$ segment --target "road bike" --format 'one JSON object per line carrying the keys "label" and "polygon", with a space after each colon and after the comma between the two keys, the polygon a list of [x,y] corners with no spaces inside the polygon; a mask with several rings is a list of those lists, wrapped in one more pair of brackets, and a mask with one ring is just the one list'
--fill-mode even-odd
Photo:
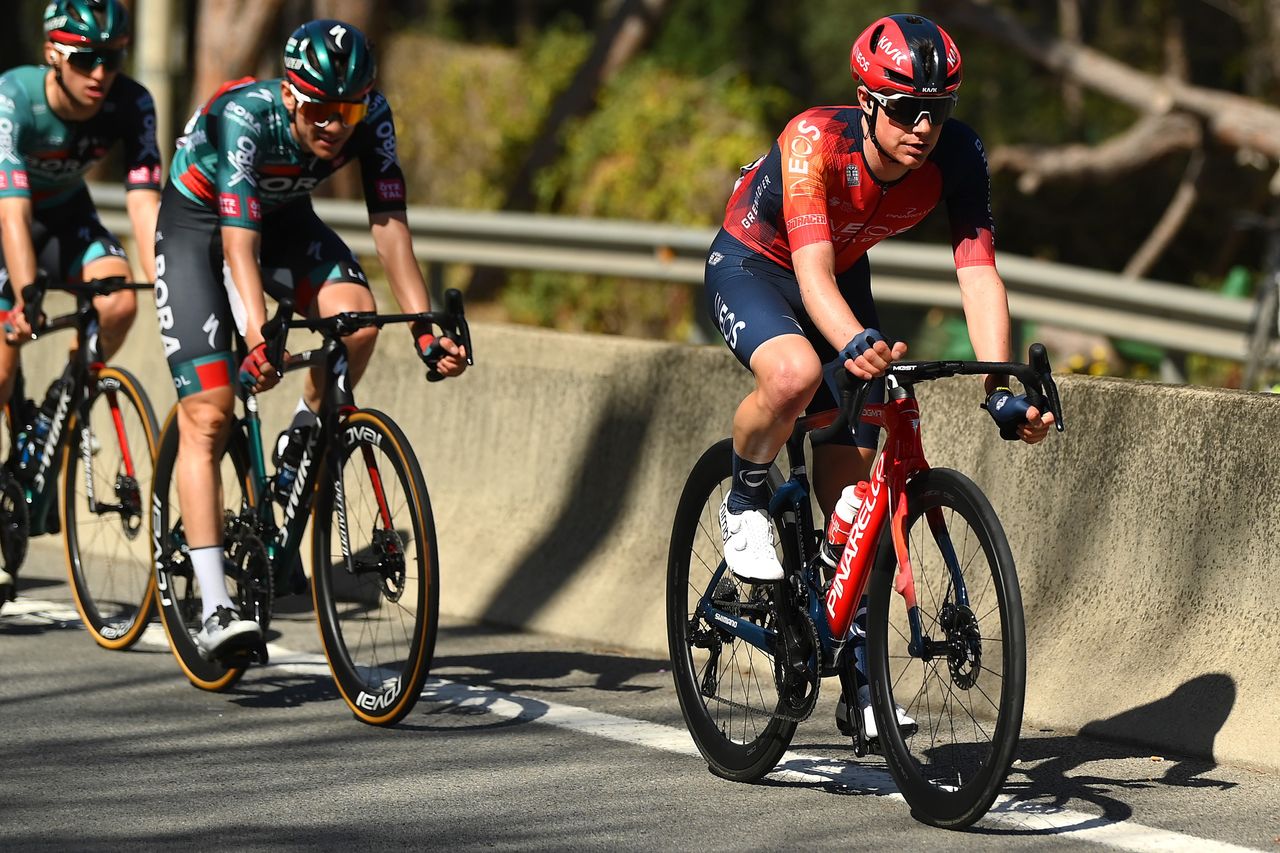
{"label": "road bike", "polygon": [[[869,383],[847,382],[840,409],[800,418],[787,442],[788,479],[773,466],[769,508],[786,577],[777,583],[750,584],[735,577],[725,565],[717,511],[731,484],[731,439],[722,440],[704,452],[687,479],[675,517],[668,562],[666,622],[675,683],[683,718],[713,773],[739,782],[760,779],[778,763],[800,723],[814,710],[823,676],[839,675],[846,707],[857,708],[851,660],[858,643],[850,638],[856,610],[866,594],[866,669],[878,739],[867,739],[861,713],[850,713],[854,755],[881,752],[915,818],[948,829],[967,826],[985,814],[1005,781],[1019,736],[1025,688],[1025,636],[1020,592],[1011,550],[995,511],[974,482],[955,470],[929,467],[923,452],[915,384],[965,374],[1010,373],[1021,382],[1032,405],[1054,414],[1059,431],[1063,429],[1062,407],[1044,346],[1033,344],[1028,364],[952,361],[896,362],[886,376],[886,403],[865,404]],[[806,434],[814,444],[826,441],[859,420],[885,428],[885,440],[834,576],[825,581],[818,549],[825,534],[814,526],[804,448]],[[898,728],[898,707],[916,723]]]}
{"label": "road bike", "polygon": [[[328,378],[317,424],[307,431],[290,486],[281,480],[283,467],[268,475],[256,395],[238,388],[245,413],[234,420],[223,456],[224,545],[229,595],[242,614],[268,630],[275,596],[305,591],[306,578],[300,575],[300,547],[309,514],[312,522],[312,595],[324,650],[342,698],[357,718],[373,725],[394,725],[414,707],[430,666],[438,627],[439,571],[435,528],[425,481],[417,457],[400,427],[382,411],[357,407],[348,383],[347,351],[342,338],[360,329],[419,321],[433,324],[466,348],[469,364],[474,356],[460,292],[448,291],[443,312],[379,315],[374,312],[346,312],[318,319],[289,319],[292,303],[282,299],[278,312],[264,327],[269,361],[289,371],[319,366]],[[201,594],[189,560],[177,499],[175,465],[178,446],[176,407],[161,433],[152,497],[150,521],[160,613],[173,653],[192,685],[209,691],[227,690],[251,664],[269,662],[265,644],[216,659],[204,659],[194,639],[201,626]],[[308,329],[323,336],[323,346],[284,358],[289,329]],[[432,369],[427,379],[443,378]]]}
{"label": "road bike", "polygon": [[[50,283],[45,276],[23,289],[24,314],[35,333],[33,339],[59,330],[74,329],[77,344],[58,378],[51,383],[39,407],[27,397],[20,367],[9,403],[4,407],[3,472],[0,476],[0,552],[11,575],[25,559],[29,537],[64,531],[65,552],[74,602],[91,637],[106,649],[126,649],[138,641],[152,613],[154,594],[149,545],[142,531],[145,511],[142,495],[149,489],[158,431],[155,415],[141,382],[124,368],[103,364],[98,353],[98,315],[92,299],[125,290],[151,290],[150,283],[130,283],[119,277],[79,283]],[[75,295],[76,310],[53,318],[43,317],[43,300],[50,289]]]}

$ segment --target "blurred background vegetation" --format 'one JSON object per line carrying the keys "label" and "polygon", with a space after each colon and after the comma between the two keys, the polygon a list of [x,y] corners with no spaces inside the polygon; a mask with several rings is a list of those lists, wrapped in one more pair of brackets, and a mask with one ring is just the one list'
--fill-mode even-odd
{"label": "blurred background vegetation", "polygon": [[[811,105],[852,102],[847,52],[856,35],[880,14],[918,10],[946,26],[962,48],[966,75],[956,116],[979,130],[992,158],[994,208],[1001,251],[1250,296],[1261,271],[1277,210],[1276,150],[1234,139],[1216,121],[1235,95],[1269,112],[1280,88],[1280,3],[1270,0],[938,0],[932,2],[717,0],[194,0],[172,3],[179,54],[191,57],[169,105],[178,124],[214,81],[247,74],[277,75],[279,47],[290,29],[309,17],[340,17],[366,29],[379,47],[380,83],[393,104],[412,203],[475,209],[510,209],[706,226],[718,225],[739,166],[765,153],[789,117]],[[449,283],[467,287],[482,316],[561,328],[685,340],[697,336],[690,319],[697,292],[684,286],[556,274],[452,269]],[[1152,102],[1155,90],[1118,78],[1117,90],[1053,65],[1053,48],[1078,46],[1153,80],[1176,80],[1210,94],[1203,109]],[[1149,348],[1082,335],[1063,335],[1058,360],[1079,371],[1148,376],[1161,355]],[[936,310],[893,313],[898,335],[914,342],[913,355],[963,354],[967,346],[961,320]],[[0,68],[40,59],[40,0],[9,0],[17,13],[0,36]],[[1230,386],[1240,380],[1236,366],[1203,356],[1185,364],[1192,381]],[[898,240],[947,241],[944,212]],[[132,0],[142,29],[162,0]],[[327,190],[340,195],[360,192],[348,175]],[[1162,129],[1172,116],[1188,121]]]}

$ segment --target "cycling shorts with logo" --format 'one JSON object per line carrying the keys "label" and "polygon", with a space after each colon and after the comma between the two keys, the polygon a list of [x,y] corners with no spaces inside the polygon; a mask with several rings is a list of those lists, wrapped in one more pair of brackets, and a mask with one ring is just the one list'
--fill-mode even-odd
{"label": "cycling shorts with logo", "polygon": [[[824,379],[806,410],[809,414],[836,408],[835,378],[843,368],[837,360],[837,352],[817,329],[804,307],[794,272],[752,250],[722,229],[711,244],[705,269],[706,309],[740,364],[750,369],[750,358],[761,344],[781,335],[800,335],[810,342],[823,365]],[[881,329],[870,286],[870,265],[865,255],[849,269],[835,277],[840,292],[860,323],[869,328]],[[876,448],[880,427],[862,422],[852,434],[834,439],[830,443]],[[869,402],[883,402],[885,382],[881,379],[874,382]]]}
{"label": "cycling shorts with logo", "polygon": [[[156,244],[157,258],[156,306],[162,341],[179,398],[207,389],[233,384],[239,367],[233,356],[233,330],[243,337],[244,311],[224,261],[219,213],[182,195],[171,182],[164,188],[157,226]],[[307,198],[287,205],[262,217],[260,261],[266,294],[276,299],[293,297],[296,313],[306,317],[321,287],[343,281],[368,287],[366,275],[349,248],[336,233],[319,219]]]}
{"label": "cycling shorts with logo", "polygon": [[[34,211],[31,232],[38,267],[46,272],[53,281],[80,281],[85,266],[102,257],[111,255],[123,258],[125,253],[120,241],[100,222],[87,188],[83,187],[64,202],[51,209]],[[4,259],[3,249],[0,245],[0,311],[13,308],[15,296]],[[20,287],[32,282],[19,282]]]}

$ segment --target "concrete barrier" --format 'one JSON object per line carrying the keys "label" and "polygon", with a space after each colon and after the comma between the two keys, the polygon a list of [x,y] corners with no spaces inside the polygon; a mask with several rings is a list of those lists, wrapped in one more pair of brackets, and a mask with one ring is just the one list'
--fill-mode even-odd
{"label": "concrete barrier", "polygon": [[[925,444],[931,464],[963,470],[986,490],[1006,527],[1019,568],[1027,617],[1029,671],[1027,722],[1070,729],[1221,760],[1280,769],[1280,588],[1274,531],[1280,530],[1280,461],[1273,442],[1280,402],[1269,396],[1102,379],[1062,378],[1068,430],[1036,448],[1002,442],[981,410],[978,379],[953,380],[921,389]],[[480,363],[462,379],[428,386],[403,330],[387,329],[358,400],[388,412],[405,428],[423,464],[439,532],[444,612],[665,656],[663,576],[672,517],[687,472],[703,449],[728,431],[732,410],[748,388],[748,376],[724,350],[482,324],[473,330]],[[142,376],[162,417],[174,398],[147,306],[120,361]],[[261,399],[270,428],[279,429],[298,398],[296,376]]]}

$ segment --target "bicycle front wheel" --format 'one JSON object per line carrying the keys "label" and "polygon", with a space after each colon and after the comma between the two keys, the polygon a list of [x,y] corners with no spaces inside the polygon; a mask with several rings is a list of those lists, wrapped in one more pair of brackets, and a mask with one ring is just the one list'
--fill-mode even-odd
{"label": "bicycle front wheel", "polygon": [[710,447],[696,463],[686,483],[675,516],[669,554],[667,585],[667,630],[675,686],[685,724],[713,773],[737,781],[756,781],[774,768],[792,739],[797,723],[781,716],[783,701],[778,688],[780,670],[774,654],[745,642],[722,628],[700,606],[707,595],[716,609],[769,630],[777,630],[773,584],[752,585],[740,581],[725,567],[718,511],[732,484],[732,446],[729,438]]}
{"label": "bicycle front wheel", "polygon": [[[868,666],[874,712],[886,761],[915,817],[925,823],[946,828],[964,828],[985,815],[1006,779],[1017,746],[1022,716],[1026,673],[1024,624],[1021,597],[1012,555],[1005,534],[991,505],[972,480],[953,470],[933,469],[913,479],[908,487],[905,535],[917,608],[910,608],[905,595],[894,594],[899,561],[888,530],[883,536],[869,587],[868,624]],[[916,722],[915,728],[897,726],[895,704]]]}
{"label": "bicycle front wheel", "polygon": [[348,417],[335,438],[313,516],[313,596],[325,652],[341,696],[359,720],[374,725],[393,725],[409,713],[418,699],[432,659],[438,626],[439,572],[435,530],[427,490],[417,459],[402,431],[387,415],[374,410],[360,410]]}
{"label": "bicycle front wheel", "polygon": [[[162,622],[172,651],[185,675],[194,686],[208,691],[223,691],[235,685],[247,667],[239,658],[234,662],[203,659],[194,638],[201,627],[202,600],[199,585],[189,560],[177,493],[176,461],[179,435],[176,407],[169,417],[160,438],[155,471],[151,511],[148,515],[155,563],[157,595]],[[220,462],[222,490],[220,501],[229,528],[239,516],[250,514],[258,499],[251,472],[246,439],[236,423]],[[248,618],[256,617],[261,595],[242,582],[239,574],[228,574],[228,595]]]}
{"label": "bicycle front wheel", "polygon": [[69,576],[76,606],[92,638],[106,649],[125,649],[137,642],[150,618],[154,600],[154,577],[149,541],[143,533],[146,491],[150,488],[159,429],[149,401],[137,379],[122,369],[106,366],[93,379],[86,408],[71,421],[62,461],[62,523]]}

